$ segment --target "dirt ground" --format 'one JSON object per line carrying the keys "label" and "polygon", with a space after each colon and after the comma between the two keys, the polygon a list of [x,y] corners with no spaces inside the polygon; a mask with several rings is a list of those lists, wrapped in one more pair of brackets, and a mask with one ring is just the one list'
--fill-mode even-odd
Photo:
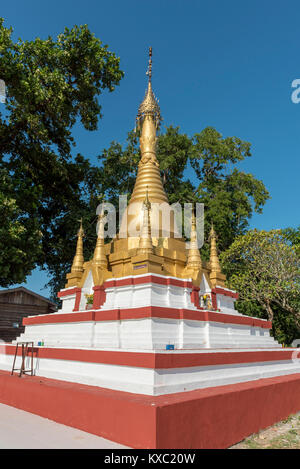
{"label": "dirt ground", "polygon": [[282,421],[266,429],[261,431],[257,434],[252,435],[241,442],[231,447],[230,449],[300,449],[300,413],[293,415]]}

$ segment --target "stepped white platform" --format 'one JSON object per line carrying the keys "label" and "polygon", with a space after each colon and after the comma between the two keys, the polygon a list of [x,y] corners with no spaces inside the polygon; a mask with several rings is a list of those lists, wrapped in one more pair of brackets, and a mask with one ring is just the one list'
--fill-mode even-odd
{"label": "stepped white platform", "polygon": [[[300,372],[300,350],[282,348],[270,335],[271,322],[265,320],[241,315],[233,307],[238,295],[231,290],[219,287],[210,289],[204,275],[200,288],[194,287],[191,280],[151,274],[145,274],[107,281],[100,287],[94,285],[89,277],[83,288],[64,288],[59,295],[63,302],[62,309],[53,314],[24,318],[25,330],[18,341],[34,341],[34,377],[24,377],[18,381],[9,376],[16,344],[2,344],[0,349],[0,398],[2,402],[32,411],[48,417],[47,403],[55,389],[62,399],[49,417],[72,426],[69,417],[73,414],[75,426],[133,447],[188,447],[226,447],[250,433],[251,421],[257,431],[260,425],[276,421],[278,409],[272,412],[268,403],[267,417],[263,417],[265,401],[270,396],[283,399],[280,418],[300,407]],[[223,424],[231,405],[241,420],[247,412],[247,394],[252,412],[262,412],[261,419],[249,417],[249,424],[228,432],[228,438],[221,437],[214,423],[209,423],[214,429],[208,441],[199,430],[199,422],[207,427],[209,414],[222,403],[227,407],[218,416],[219,423]],[[79,406],[84,416],[83,420],[76,416],[65,401],[71,394],[75,406]],[[94,291],[94,304],[87,310],[86,295]],[[37,402],[20,395],[28,387],[36,398]],[[85,400],[92,395],[94,404],[103,412],[92,410]],[[211,308],[204,307],[203,294],[210,295]],[[188,446],[181,446],[185,431],[190,435]],[[164,419],[167,436],[162,433],[160,419]],[[116,418],[119,424],[111,429],[110,418]],[[128,419],[132,419],[131,433],[125,430],[129,423]],[[178,414],[180,425],[174,423],[174,414]],[[98,427],[94,422],[93,415],[99,415]],[[191,436],[191,432],[199,432],[199,437]],[[165,350],[172,345],[175,350]]]}
{"label": "stepped white platform", "polygon": [[[59,348],[35,347],[34,353],[35,361],[34,374],[37,376],[102,387],[115,390],[147,395],[155,396],[238,383],[291,374],[300,373],[300,360],[293,360],[294,350],[262,349],[244,349],[232,351],[228,349],[212,349],[208,351],[167,351],[151,352],[144,350],[119,351],[115,349],[106,350],[77,348]],[[15,350],[15,345],[0,346],[0,369],[10,371]],[[17,366],[21,365],[21,356],[17,361]]]}
{"label": "stepped white platform", "polygon": [[[234,309],[234,302],[238,295],[230,290],[218,287],[210,290],[204,276],[200,289],[193,287],[191,280],[146,274],[108,281],[101,287],[93,287],[88,279],[84,289],[72,288],[62,290],[59,295],[63,302],[62,310],[52,314],[25,318],[26,331],[18,339],[34,341],[36,346],[39,341],[43,341],[45,346],[58,347],[78,347],[129,349],[164,350],[169,343],[176,349],[243,348],[272,348],[281,347],[269,334],[271,323],[265,320],[242,315]],[[212,298],[212,309],[208,310],[204,306],[200,306],[200,300],[205,293]],[[94,289],[94,304],[87,310],[85,294],[90,294]]]}

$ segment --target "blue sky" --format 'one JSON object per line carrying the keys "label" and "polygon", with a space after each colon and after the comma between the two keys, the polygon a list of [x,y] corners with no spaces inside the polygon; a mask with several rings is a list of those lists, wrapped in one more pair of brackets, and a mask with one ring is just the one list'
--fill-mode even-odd
{"label": "blue sky", "polygon": [[[71,27],[75,24],[88,24],[90,29],[121,58],[121,68],[126,74],[117,90],[102,96],[103,116],[97,132],[88,132],[77,126],[74,132],[78,151],[95,161],[96,156],[114,140],[124,142],[128,131],[133,128],[138,105],[144,96],[146,84],[147,48],[153,46],[153,87],[160,104],[165,124],[174,124],[190,136],[208,126],[213,126],[225,136],[236,136],[252,143],[252,157],[241,163],[240,168],[253,174],[264,182],[272,197],[267,203],[262,215],[254,215],[250,226],[265,230],[299,225],[299,201],[300,105],[292,102],[292,81],[300,77],[300,57],[299,53],[300,33],[299,23],[300,3],[293,0],[286,2],[274,2],[266,0],[244,2],[233,0],[218,0],[207,2],[199,0],[115,0],[110,2],[98,0],[67,0],[44,2],[32,0],[2,2],[0,14],[5,20],[5,26],[13,26],[15,38],[27,39],[53,37],[62,32],[65,26]],[[46,274],[35,271],[25,286],[47,296],[48,291],[42,288],[47,280]]]}

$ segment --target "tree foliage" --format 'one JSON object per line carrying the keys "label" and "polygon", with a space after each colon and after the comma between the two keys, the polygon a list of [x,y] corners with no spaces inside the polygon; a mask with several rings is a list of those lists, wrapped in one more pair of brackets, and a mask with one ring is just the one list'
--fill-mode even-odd
{"label": "tree foliage", "polygon": [[[14,197],[14,190],[10,180],[6,178],[6,174],[0,171],[0,218],[1,222],[0,233],[0,247],[1,251],[0,262],[0,285],[7,285],[9,278],[9,283],[13,284],[22,282],[25,276],[29,274],[35,266],[35,258],[28,255],[31,251],[41,254],[41,233],[36,219],[28,217],[26,213],[22,212],[18,206]],[[28,188],[24,187],[23,192],[25,199],[27,195]]]}
{"label": "tree foliage", "polygon": [[[1,211],[0,246],[2,257],[0,267],[1,286],[7,286],[17,282],[22,282],[36,265],[48,265],[49,246],[58,221],[72,211],[76,204],[80,205],[86,189],[86,178],[91,168],[90,162],[81,155],[72,157],[75,142],[71,132],[77,120],[88,130],[95,130],[102,115],[99,97],[104,90],[112,91],[124,75],[119,68],[119,59],[89,31],[87,26],[75,26],[71,29],[66,28],[56,39],[49,37],[43,40],[39,38],[31,41],[12,41],[12,28],[4,28],[4,21],[0,18],[0,62],[1,78],[6,84],[6,104],[1,106],[0,121],[0,166],[2,182],[0,197],[6,202]],[[28,241],[27,247],[24,243],[25,237]]]}
{"label": "tree foliage", "polygon": [[243,313],[258,304],[267,315],[268,319],[274,321],[279,333],[280,328],[282,336],[286,335],[288,329],[287,324],[293,325],[293,329],[300,328],[300,258],[296,246],[292,244],[288,238],[288,234],[292,232],[296,234],[293,230],[279,230],[263,231],[251,230],[236,239],[226,252],[221,254],[221,260],[228,279],[228,285],[238,291],[241,299],[240,309]]}

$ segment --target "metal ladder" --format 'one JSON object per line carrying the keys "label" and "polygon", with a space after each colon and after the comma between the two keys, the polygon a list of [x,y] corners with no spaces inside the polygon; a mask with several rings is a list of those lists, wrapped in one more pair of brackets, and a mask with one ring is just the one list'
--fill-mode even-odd
{"label": "metal ladder", "polygon": [[[23,375],[21,374],[30,373],[32,377],[33,373],[33,352],[34,342],[17,342],[15,352],[14,359],[12,367],[11,375],[13,375],[15,371],[19,371],[19,375],[17,376],[21,377]],[[16,358],[18,354],[18,350],[19,346],[22,346],[22,357],[21,368],[15,368],[15,366]],[[31,343],[31,352],[30,367],[29,369],[25,369],[25,361],[28,356],[29,358],[28,352],[28,348]]]}

